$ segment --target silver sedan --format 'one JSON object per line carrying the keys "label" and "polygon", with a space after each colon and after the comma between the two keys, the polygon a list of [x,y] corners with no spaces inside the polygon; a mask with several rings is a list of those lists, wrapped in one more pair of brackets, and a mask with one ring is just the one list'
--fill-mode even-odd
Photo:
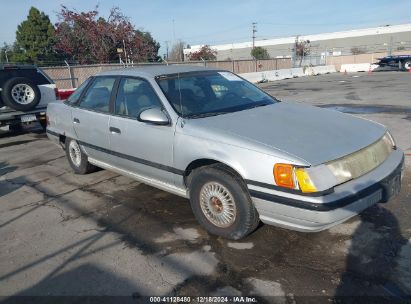
{"label": "silver sedan", "polygon": [[260,222],[306,232],[320,231],[342,222],[374,204],[388,201],[399,192],[404,164],[404,153],[397,148],[391,135],[383,125],[342,113],[293,102],[281,102],[235,74],[222,70],[183,66],[153,66],[149,67],[108,71],[87,79],[66,102],[49,104],[47,110],[48,122],[47,133],[50,139],[64,148],[69,162],[76,174],[88,173],[99,167],[114,171],[158,188],[190,199],[193,212],[200,224],[211,233],[232,239],[239,239],[252,232]]}

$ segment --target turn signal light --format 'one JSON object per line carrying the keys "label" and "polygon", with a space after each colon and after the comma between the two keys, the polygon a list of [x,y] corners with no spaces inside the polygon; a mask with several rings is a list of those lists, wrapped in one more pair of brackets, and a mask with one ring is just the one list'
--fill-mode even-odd
{"label": "turn signal light", "polygon": [[273,171],[275,182],[278,186],[282,187],[291,188],[295,188],[294,181],[294,175],[293,173],[294,169],[292,165],[288,164],[275,164],[274,167]]}
{"label": "turn signal light", "polygon": [[317,190],[308,173],[302,168],[296,168],[295,170],[295,174],[300,188],[302,192],[307,192],[305,193],[312,192],[316,192]]}

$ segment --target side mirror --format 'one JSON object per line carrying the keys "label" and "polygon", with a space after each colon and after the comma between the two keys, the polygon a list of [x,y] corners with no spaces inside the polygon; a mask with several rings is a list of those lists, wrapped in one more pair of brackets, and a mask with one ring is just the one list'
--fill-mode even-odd
{"label": "side mirror", "polygon": [[151,108],[145,110],[140,113],[137,119],[142,122],[148,123],[156,125],[168,125],[170,122],[168,118],[163,111],[159,108]]}

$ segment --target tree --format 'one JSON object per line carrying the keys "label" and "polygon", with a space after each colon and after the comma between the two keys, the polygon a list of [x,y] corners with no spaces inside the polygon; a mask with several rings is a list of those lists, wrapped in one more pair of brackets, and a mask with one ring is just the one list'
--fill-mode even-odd
{"label": "tree", "polygon": [[351,53],[354,55],[364,54],[367,52],[364,49],[356,47],[352,47],[351,49]]}
{"label": "tree", "polygon": [[142,61],[157,61],[161,58],[158,56],[158,52],[160,48],[160,44],[156,41],[155,41],[150,32],[144,32],[139,30],[135,30],[135,35],[140,38],[143,42],[143,44],[147,46],[146,52],[142,52],[140,55],[142,59]]}
{"label": "tree", "polygon": [[309,40],[301,41],[296,40],[295,45],[294,51],[295,51],[296,58],[298,58],[300,59],[299,66],[301,66],[303,58],[308,55],[309,55],[311,50],[310,47],[310,42]]}
{"label": "tree", "polygon": [[177,41],[172,47],[169,56],[169,60],[175,62],[179,62],[184,61],[184,51],[183,53],[185,43],[182,41]]}
{"label": "tree", "polygon": [[211,49],[211,47],[207,45],[206,45],[202,47],[201,48],[200,50],[196,52],[190,53],[188,57],[190,61],[205,60],[216,60],[217,50],[213,49]]}
{"label": "tree", "polygon": [[108,18],[99,17],[98,7],[91,11],[85,12],[79,12],[71,10],[63,5],[61,11],[58,13],[59,21],[56,25],[56,33],[58,41],[55,47],[60,51],[70,56],[72,60],[77,61],[82,64],[97,63],[106,63],[112,61],[117,61],[119,55],[116,51],[121,50],[120,55],[124,61],[134,61],[138,62],[147,61],[153,61],[158,59],[157,53],[160,46],[152,37],[150,33],[135,29],[127,17],[116,7],[112,8]]}
{"label": "tree", "polygon": [[0,63],[6,63],[11,61],[11,58],[13,54],[13,46],[8,44],[4,43],[3,47],[0,48]]}
{"label": "tree", "polygon": [[55,43],[55,31],[53,25],[52,25],[48,16],[34,7],[31,7],[28,14],[27,19],[20,24],[16,32],[16,42],[13,48],[15,51],[12,56],[12,60],[18,62],[38,63],[46,61],[52,61],[57,59],[57,55],[54,50],[53,47]]}
{"label": "tree", "polygon": [[262,47],[254,47],[251,51],[251,55],[254,59],[259,60],[265,59],[269,59],[270,57],[268,52],[267,49],[266,49]]}

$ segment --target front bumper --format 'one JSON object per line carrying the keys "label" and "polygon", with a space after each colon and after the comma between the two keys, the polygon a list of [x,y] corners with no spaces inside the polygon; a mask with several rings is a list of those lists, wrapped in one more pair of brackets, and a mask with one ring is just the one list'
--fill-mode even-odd
{"label": "front bumper", "polygon": [[259,213],[261,221],[267,224],[278,226],[294,230],[308,232],[315,232],[327,229],[348,219],[375,204],[387,201],[398,193],[401,181],[399,180],[402,176],[404,168],[404,155],[402,151],[398,149],[393,151],[387,159],[378,167],[364,175],[356,179],[335,187],[332,193],[320,196],[313,196],[301,195],[252,185],[248,185],[251,197],[254,204]]}

